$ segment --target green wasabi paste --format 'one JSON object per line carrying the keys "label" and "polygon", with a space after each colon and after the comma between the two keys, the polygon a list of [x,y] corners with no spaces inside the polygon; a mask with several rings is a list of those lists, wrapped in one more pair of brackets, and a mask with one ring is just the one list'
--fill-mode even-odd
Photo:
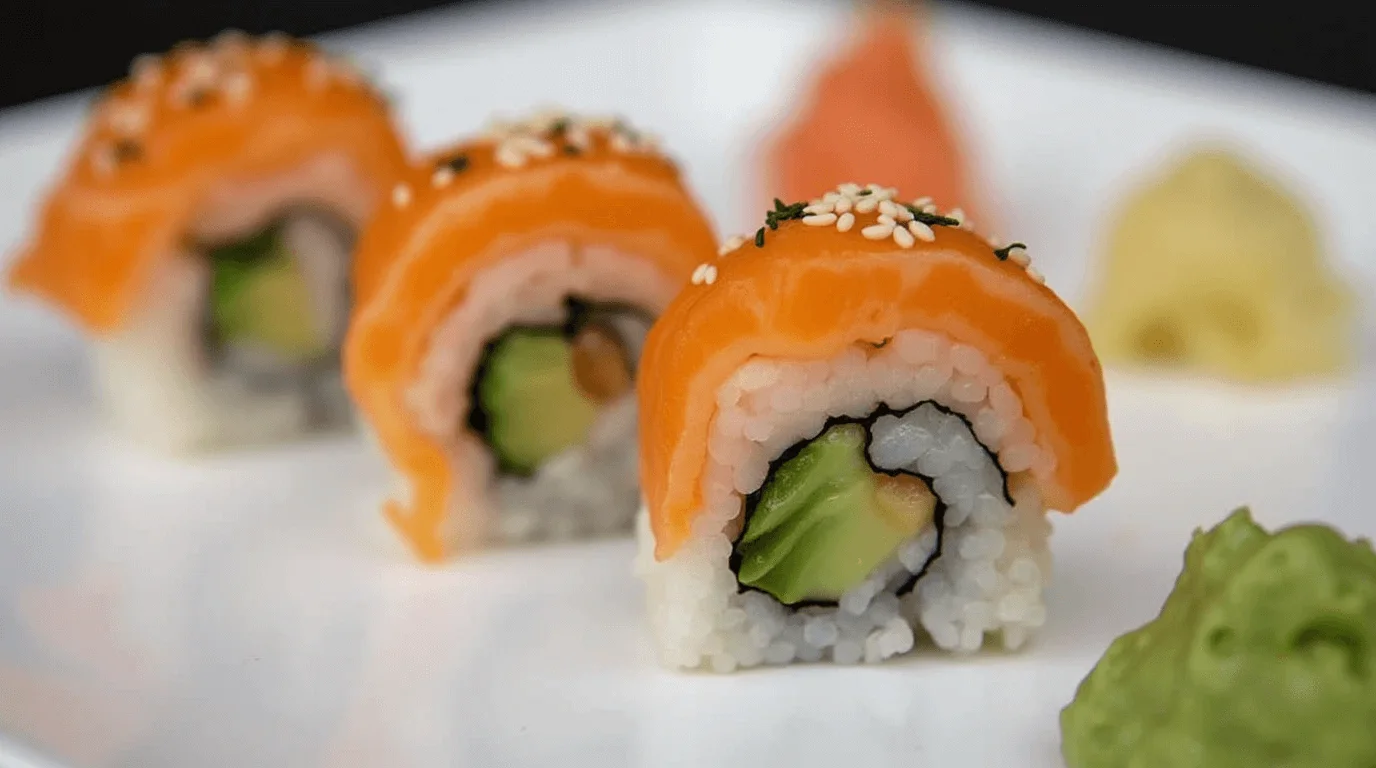
{"label": "green wasabi paste", "polygon": [[1254,523],[1247,508],[1238,509],[1209,532],[1196,532],[1186,552],[1183,571],[1157,619],[1117,639],[1080,686],[1072,703],[1061,712],[1062,749],[1069,768],[1376,768],[1376,554],[1367,540],[1349,541],[1326,525],[1298,525],[1270,534]]}

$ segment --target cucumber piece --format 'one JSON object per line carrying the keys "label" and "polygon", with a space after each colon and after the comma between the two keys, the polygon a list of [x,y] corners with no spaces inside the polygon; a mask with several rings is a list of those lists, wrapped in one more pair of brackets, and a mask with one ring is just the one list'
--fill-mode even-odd
{"label": "cucumber piece", "polygon": [[554,329],[518,329],[507,332],[494,343],[477,387],[478,405],[486,417],[485,437],[503,468],[513,473],[528,474],[550,457],[585,441],[597,415],[597,404],[579,388],[574,376],[572,347],[561,331]]}
{"label": "cucumber piece", "polygon": [[866,428],[857,422],[833,425],[776,468],[760,492],[736,550],[739,561],[738,580],[743,585],[762,590],[787,605],[803,602],[832,602],[857,585],[894,554],[902,544],[932,523],[937,499],[923,479],[910,475],[891,475],[875,472],[865,459]]}

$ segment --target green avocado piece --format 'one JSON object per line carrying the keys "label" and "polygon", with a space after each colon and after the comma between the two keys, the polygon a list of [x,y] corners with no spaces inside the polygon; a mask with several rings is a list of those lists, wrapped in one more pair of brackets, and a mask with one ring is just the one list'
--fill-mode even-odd
{"label": "green avocado piece", "polygon": [[558,329],[519,329],[506,332],[493,346],[477,390],[479,405],[487,417],[487,439],[502,465],[510,471],[527,474],[548,458],[570,447],[584,442],[597,415],[597,405],[579,389],[574,376],[571,345]]}
{"label": "green avocado piece", "polygon": [[806,601],[834,601],[861,582],[880,565],[894,555],[900,545],[932,522],[936,498],[921,479],[906,474],[894,477],[874,472],[865,459],[866,429],[859,423],[833,425],[776,468],[765,484],[737,546],[739,583],[767,592],[786,605]]}
{"label": "green avocado piece", "polygon": [[1207,533],[1196,531],[1186,552],[1184,569],[1157,619],[1115,640],[1061,714],[1062,751],[1070,768],[1254,768],[1259,765],[1298,768],[1373,768],[1376,760],[1376,556],[1368,540],[1349,541],[1327,525],[1298,525],[1270,534],[1255,524],[1244,506]]}
{"label": "green avocado piece", "polygon": [[327,353],[328,344],[312,312],[309,287],[296,262],[283,246],[278,228],[269,228],[252,237],[211,251],[210,260],[212,266],[211,299],[212,318],[222,338],[228,343],[245,342],[264,346],[288,358],[306,360]]}

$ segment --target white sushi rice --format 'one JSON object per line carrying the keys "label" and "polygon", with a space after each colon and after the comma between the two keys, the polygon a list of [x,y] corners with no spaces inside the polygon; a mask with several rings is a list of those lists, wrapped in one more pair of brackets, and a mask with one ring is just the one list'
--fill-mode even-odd
{"label": "white sushi rice", "polygon": [[[407,402],[419,428],[446,446],[456,481],[446,517],[445,539],[468,546],[484,543],[514,543],[540,539],[563,539],[631,530],[639,501],[635,400],[633,391],[603,406],[586,442],[548,459],[529,478],[497,474],[490,448],[467,427],[472,378],[486,345],[514,325],[560,324],[566,319],[566,297],[640,307],[651,317],[660,313],[676,291],[676,283],[644,259],[599,246],[573,247],[564,241],[550,241],[506,257],[474,277],[462,302],[433,331],[419,375],[407,391]],[[633,363],[637,362],[649,323],[630,315],[618,315],[614,322]]]}
{"label": "white sushi rice", "polygon": [[[1049,528],[1034,477],[1055,471],[1055,457],[1040,445],[1014,391],[978,350],[929,332],[908,329],[881,348],[857,345],[829,360],[805,362],[756,358],[741,368],[718,391],[702,485],[703,507],[689,538],[667,561],[657,561],[647,513],[640,514],[638,571],[646,583],[650,623],[661,660],[668,666],[728,672],[740,667],[826,659],[838,663],[876,662],[911,650],[921,634],[947,652],[977,652],[992,635],[1010,650],[1021,646],[1046,617],[1041,591],[1050,577]],[[764,592],[740,589],[730,565],[733,543],[742,529],[743,498],[763,486],[773,461],[794,444],[817,437],[831,418],[861,419],[877,413],[882,406],[896,412],[873,419],[869,458],[879,469],[905,469],[933,479],[933,490],[944,504],[939,557],[928,563],[939,542],[935,523],[900,547],[896,556],[831,606],[786,607]],[[906,595],[896,593],[919,572],[922,577]]]}
{"label": "white sushi rice", "polygon": [[495,482],[495,492],[498,500],[493,539],[509,543],[546,539],[554,540],[625,532],[631,529],[639,498],[635,398],[628,395],[604,408],[585,443],[548,459],[528,478],[498,476]]}

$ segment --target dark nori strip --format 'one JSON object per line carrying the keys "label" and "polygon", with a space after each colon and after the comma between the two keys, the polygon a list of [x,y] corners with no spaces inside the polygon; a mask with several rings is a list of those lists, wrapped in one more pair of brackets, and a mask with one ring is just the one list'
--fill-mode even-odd
{"label": "dark nori strip", "polygon": [[[869,451],[873,437],[872,428],[877,419],[886,415],[902,417],[924,405],[931,405],[939,411],[960,419],[966,426],[974,442],[984,450],[1001,476],[1004,498],[1011,506],[1014,502],[1008,487],[1008,476],[999,463],[996,455],[974,436],[974,427],[965,416],[936,401],[924,400],[902,410],[895,410],[883,404],[864,417],[831,417],[823,425],[818,436],[835,426],[846,424],[858,424],[865,428],[866,439],[863,448],[863,458],[873,472],[893,477],[904,475],[916,477],[924,481],[937,499],[932,518],[937,529],[937,543],[935,549],[919,571],[899,586],[895,593],[900,597],[908,594],[942,554],[945,531],[944,521],[947,504],[935,490],[935,479],[916,472],[883,469],[874,465],[869,455]],[[765,488],[781,465],[795,457],[816,437],[797,441],[772,462],[760,488],[746,496],[743,513],[744,517],[740,532],[733,542],[729,565],[732,572],[737,578],[738,592],[758,591],[778,601],[771,593],[739,583],[739,574],[742,558],[738,549]],[[820,607],[837,607],[838,601],[805,600],[792,603],[780,603],[791,608]]]}

